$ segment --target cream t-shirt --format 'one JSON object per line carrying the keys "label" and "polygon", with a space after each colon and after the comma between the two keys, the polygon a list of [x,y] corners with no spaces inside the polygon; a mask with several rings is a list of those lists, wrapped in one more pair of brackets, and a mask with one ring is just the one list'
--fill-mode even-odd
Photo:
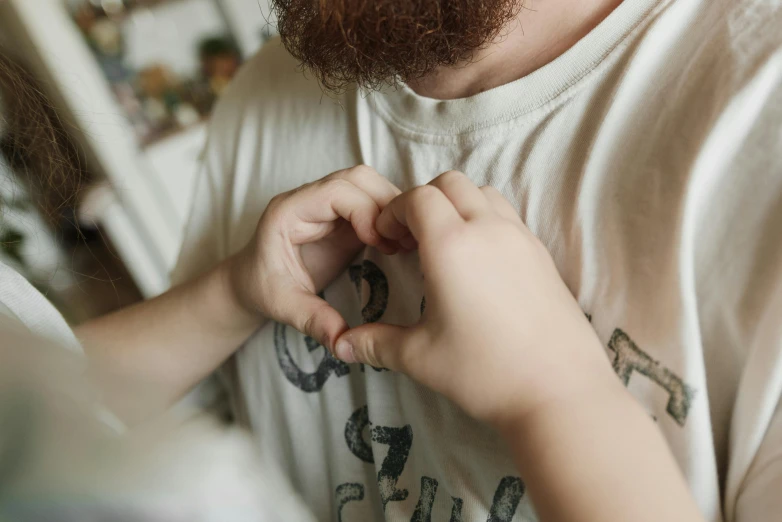
{"label": "cream t-shirt", "polygon": [[[657,422],[707,519],[743,522],[777,521],[782,512],[782,419],[779,409],[782,373],[782,2],[775,0],[626,0],[595,29],[557,59],[522,79],[466,99],[445,101],[423,98],[405,87],[381,93],[349,93],[330,99],[275,40],[245,67],[216,110],[176,280],[192,276],[243,247],[271,197],[345,167],[368,163],[405,191],[453,168],[464,172],[480,185],[492,184],[514,203],[524,221],[549,249],[563,278],[591,321],[619,378]],[[285,325],[268,323],[237,354],[230,371],[238,417],[253,429],[258,445],[274,455],[321,521],[533,521],[535,512],[506,447],[492,430],[470,419],[450,402],[399,374],[337,362],[320,345]],[[420,318],[423,293],[417,255],[386,257],[369,248],[324,294],[352,325],[375,321],[410,324]]]}

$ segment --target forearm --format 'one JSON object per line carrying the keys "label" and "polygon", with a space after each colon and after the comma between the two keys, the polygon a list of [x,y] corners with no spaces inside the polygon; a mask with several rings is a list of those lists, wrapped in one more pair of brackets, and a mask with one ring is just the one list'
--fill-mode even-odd
{"label": "forearm", "polygon": [[616,379],[609,383],[603,379],[595,388],[569,400],[558,401],[536,411],[521,422],[506,428],[504,433],[511,446],[541,520],[547,522],[602,522],[608,520],[631,520],[635,522],[682,521],[703,521],[665,441],[653,421]]}
{"label": "forearm", "polygon": [[164,402],[174,402],[217,368],[262,324],[263,318],[246,311],[236,299],[229,276],[230,264],[234,261],[230,259],[211,271],[156,298],[124,309],[81,325],[74,330],[83,344],[87,355],[103,365],[160,388]]}

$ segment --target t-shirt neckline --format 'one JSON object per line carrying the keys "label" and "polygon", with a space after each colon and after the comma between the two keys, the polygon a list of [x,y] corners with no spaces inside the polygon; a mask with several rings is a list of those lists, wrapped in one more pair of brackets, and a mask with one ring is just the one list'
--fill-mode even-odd
{"label": "t-shirt neckline", "polygon": [[409,132],[433,135],[454,135],[465,134],[516,118],[540,108],[575,86],[591,72],[630,34],[665,0],[625,0],[596,27],[563,54],[537,70],[517,80],[469,97],[450,100],[440,100],[419,95],[405,84],[379,92],[366,94],[367,101],[390,123]]}

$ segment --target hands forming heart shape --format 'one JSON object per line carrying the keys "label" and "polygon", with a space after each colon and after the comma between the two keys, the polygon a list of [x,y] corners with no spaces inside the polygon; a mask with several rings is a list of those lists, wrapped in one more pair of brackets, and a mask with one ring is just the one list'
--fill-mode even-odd
{"label": "hands forming heart shape", "polygon": [[[494,187],[477,187],[463,174],[451,170],[428,183],[403,193],[370,167],[360,166],[337,172],[272,199],[260,221],[255,237],[239,255],[231,282],[239,300],[248,310],[290,325],[316,339],[344,362],[361,362],[398,371],[447,396],[475,418],[494,423],[505,422],[511,410],[516,417],[566,393],[575,393],[592,383],[577,376],[610,373],[601,344],[557,270],[547,250],[527,228],[511,204]],[[419,323],[411,327],[374,323],[350,329],[342,316],[316,294],[338,276],[366,244],[388,255],[418,249],[428,305]],[[573,375],[573,379],[550,379],[551,375]]]}

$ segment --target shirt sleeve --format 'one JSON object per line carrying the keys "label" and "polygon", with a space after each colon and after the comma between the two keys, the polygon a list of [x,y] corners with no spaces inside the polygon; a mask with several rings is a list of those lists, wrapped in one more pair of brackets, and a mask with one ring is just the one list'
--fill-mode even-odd
{"label": "shirt sleeve", "polygon": [[189,216],[185,225],[183,241],[176,264],[171,275],[172,284],[177,285],[195,277],[215,266],[226,256],[225,238],[228,224],[226,218],[228,207],[227,195],[229,184],[228,178],[232,168],[230,160],[226,155],[226,149],[230,144],[226,143],[227,117],[225,113],[230,111],[230,100],[226,100],[218,105],[210,123],[209,135],[206,146],[202,154],[201,165],[196,178]]}

